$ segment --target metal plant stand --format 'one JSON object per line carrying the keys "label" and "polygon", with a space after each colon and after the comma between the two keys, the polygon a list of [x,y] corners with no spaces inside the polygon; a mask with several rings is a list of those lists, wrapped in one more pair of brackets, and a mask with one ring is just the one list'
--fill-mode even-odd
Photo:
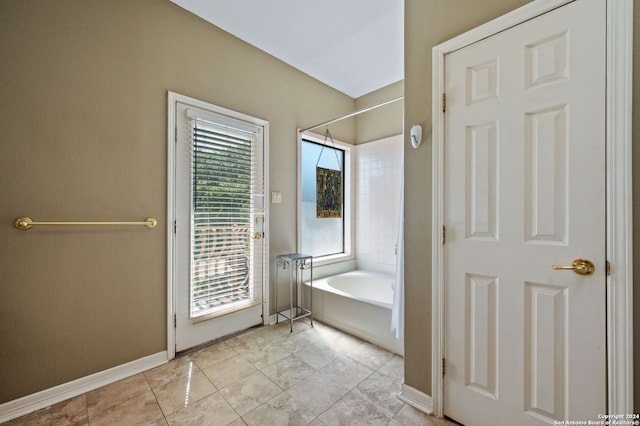
{"label": "metal plant stand", "polygon": [[[276,323],[279,323],[280,315],[290,321],[290,332],[293,332],[293,321],[309,316],[312,327],[313,323],[312,309],[313,307],[313,256],[297,253],[277,255],[276,270],[275,302],[276,310]],[[289,308],[282,311],[277,311],[278,307],[278,295],[279,269],[289,270],[289,284],[290,304]],[[309,310],[298,305],[298,299],[302,301],[303,269],[310,269],[310,287],[311,289]],[[294,290],[295,289],[296,297],[294,300]]]}

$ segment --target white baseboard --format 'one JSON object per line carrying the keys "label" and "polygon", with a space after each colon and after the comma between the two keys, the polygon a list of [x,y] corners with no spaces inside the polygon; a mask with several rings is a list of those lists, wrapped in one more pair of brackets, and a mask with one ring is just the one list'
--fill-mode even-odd
{"label": "white baseboard", "polygon": [[400,394],[398,396],[399,399],[417,409],[427,414],[431,415],[433,414],[432,403],[432,398],[428,395],[422,392],[403,383],[402,385]]}
{"label": "white baseboard", "polygon": [[66,400],[106,385],[123,379],[169,362],[167,351],[163,351],[96,373],[29,395],[4,403],[0,405],[0,423],[5,422],[24,415]]}
{"label": "white baseboard", "polygon": [[268,318],[268,323],[264,325],[275,325],[277,320],[277,314],[272,314],[274,315],[270,315],[266,318]]}

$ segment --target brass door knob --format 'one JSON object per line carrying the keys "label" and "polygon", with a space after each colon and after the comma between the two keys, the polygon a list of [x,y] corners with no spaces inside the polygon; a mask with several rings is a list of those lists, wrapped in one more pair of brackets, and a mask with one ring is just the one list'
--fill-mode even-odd
{"label": "brass door knob", "polygon": [[583,259],[577,259],[573,261],[572,266],[561,266],[553,265],[551,269],[558,270],[571,270],[580,275],[588,275],[592,274],[595,270],[595,266],[591,261]]}

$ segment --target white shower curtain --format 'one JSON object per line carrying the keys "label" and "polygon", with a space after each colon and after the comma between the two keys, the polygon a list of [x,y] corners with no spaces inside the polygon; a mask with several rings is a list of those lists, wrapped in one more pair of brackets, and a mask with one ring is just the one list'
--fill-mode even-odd
{"label": "white shower curtain", "polygon": [[396,265],[396,269],[394,290],[392,310],[391,329],[397,339],[402,339],[404,334],[404,168],[402,163],[402,172],[401,178],[400,201],[398,227]]}

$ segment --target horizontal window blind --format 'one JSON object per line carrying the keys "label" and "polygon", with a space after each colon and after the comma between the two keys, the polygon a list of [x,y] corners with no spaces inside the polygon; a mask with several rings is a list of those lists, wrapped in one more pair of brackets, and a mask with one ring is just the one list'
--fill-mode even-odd
{"label": "horizontal window blind", "polygon": [[261,274],[262,240],[256,237],[256,217],[263,215],[262,206],[255,203],[256,197],[262,197],[263,188],[257,163],[256,134],[233,129],[194,119],[192,123],[191,165],[192,171],[191,298],[191,318],[196,319],[225,314],[262,303],[262,277],[255,274]]}

